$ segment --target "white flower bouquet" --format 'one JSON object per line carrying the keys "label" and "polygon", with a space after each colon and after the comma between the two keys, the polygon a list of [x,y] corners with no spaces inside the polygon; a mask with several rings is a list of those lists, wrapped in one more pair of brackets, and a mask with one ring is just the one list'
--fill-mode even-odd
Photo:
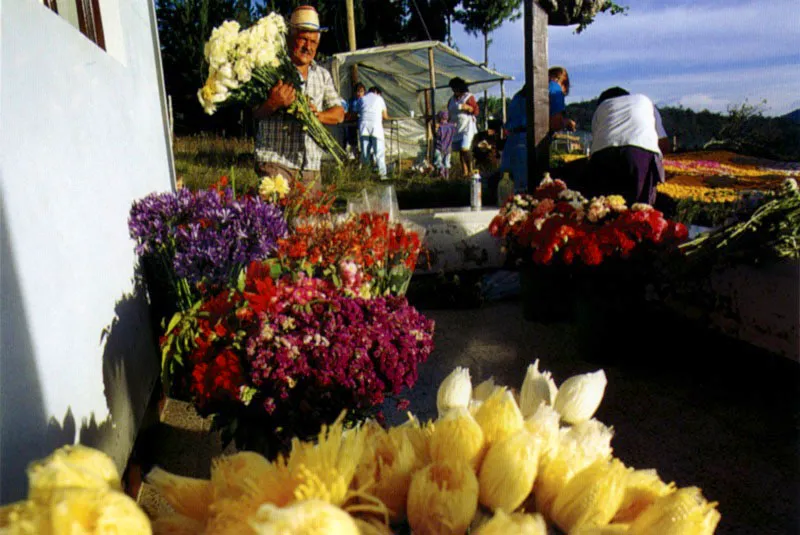
{"label": "white flower bouquet", "polygon": [[286,46],[287,25],[282,16],[273,12],[246,29],[242,29],[237,21],[227,21],[213,30],[210,38],[204,47],[204,55],[209,67],[208,77],[203,87],[198,90],[198,98],[205,111],[210,115],[216,112],[218,105],[242,104],[250,106],[256,105],[266,100],[272,87],[280,81],[292,84],[297,91],[296,100],[286,111],[297,119],[312,138],[340,164],[346,153],[312,112],[308,98],[301,90],[301,77],[288,54]]}

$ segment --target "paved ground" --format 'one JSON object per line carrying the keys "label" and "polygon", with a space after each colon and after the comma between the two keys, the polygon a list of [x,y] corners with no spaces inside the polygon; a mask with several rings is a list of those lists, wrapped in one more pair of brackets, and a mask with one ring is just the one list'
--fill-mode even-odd
{"label": "paved ground", "polygon": [[[800,364],[690,326],[654,320],[650,341],[622,360],[613,346],[595,347],[590,361],[580,330],[569,323],[547,325],[523,321],[518,302],[490,303],[474,310],[426,310],[437,323],[435,352],[421,368],[419,380],[411,396],[411,409],[423,418],[434,416],[437,385],[456,366],[469,366],[474,382],[493,376],[500,382],[518,387],[529,363],[540,357],[543,368],[551,370],[558,384],[572,374],[604,368],[608,377],[607,393],[596,417],[615,428],[614,452],[625,464],[639,468],[656,468],[664,480],[701,487],[708,499],[718,501],[722,519],[716,534],[798,534],[800,515],[797,506],[800,495],[800,473],[798,432]],[[208,476],[209,459],[220,452],[219,439],[207,432],[207,425],[182,404],[170,403],[164,413],[165,422],[149,430],[140,448],[143,456],[169,470],[187,475]],[[160,506],[145,485],[140,502],[149,510]],[[402,419],[396,412],[389,420]]]}

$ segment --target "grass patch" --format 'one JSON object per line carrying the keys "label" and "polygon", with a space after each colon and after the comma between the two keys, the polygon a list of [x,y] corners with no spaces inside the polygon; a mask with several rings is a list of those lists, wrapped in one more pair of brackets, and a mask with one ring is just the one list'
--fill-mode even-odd
{"label": "grass patch", "polygon": [[[412,169],[413,160],[401,160],[400,171],[385,181],[380,180],[376,173],[354,161],[347,162],[340,168],[323,162],[321,173],[323,185],[335,185],[337,196],[336,207],[345,207],[348,199],[356,197],[362,189],[384,184],[394,184],[400,209],[460,207],[469,205],[469,182],[462,178],[443,179],[421,173]],[[180,181],[187,187],[194,190],[207,188],[224,176],[235,180],[237,194],[256,187],[259,179],[254,170],[254,140],[250,138],[225,138],[216,136],[198,135],[176,138],[173,146],[176,172]],[[457,157],[453,164],[458,166]]]}

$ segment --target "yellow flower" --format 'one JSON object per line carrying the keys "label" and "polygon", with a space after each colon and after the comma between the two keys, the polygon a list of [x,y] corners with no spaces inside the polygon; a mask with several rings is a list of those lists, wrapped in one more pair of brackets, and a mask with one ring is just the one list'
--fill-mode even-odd
{"label": "yellow flower", "polygon": [[261,179],[259,186],[259,194],[262,199],[266,200],[270,200],[272,195],[276,191],[276,187],[274,178],[266,176]]}
{"label": "yellow flower", "polygon": [[499,388],[484,401],[478,409],[475,415],[476,420],[483,430],[485,444],[489,445],[493,442],[515,433],[523,427],[523,419],[522,414],[511,392],[504,387]]}
{"label": "yellow flower", "polygon": [[177,513],[202,522],[206,520],[209,514],[209,508],[214,498],[213,488],[211,481],[172,474],[156,466],[148,474],[146,478],[148,484],[152,485],[167,502]]}
{"label": "yellow flower", "polygon": [[624,498],[613,520],[617,522],[628,523],[634,520],[657,499],[674,491],[676,487],[674,483],[667,484],[662,481],[655,470],[634,470],[630,469],[627,479]]}
{"label": "yellow flower", "polygon": [[290,189],[288,181],[282,176],[277,175],[273,178],[275,191],[278,195],[279,198],[283,198],[288,194]]}
{"label": "yellow flower", "polygon": [[538,470],[540,443],[533,435],[523,428],[515,433],[496,441],[490,446],[482,463],[478,477],[480,486],[479,499],[481,504],[493,510],[502,509],[506,511],[515,511],[531,493]]}
{"label": "yellow flower", "polygon": [[0,531],[14,535],[31,534],[58,535],[90,533],[134,533],[146,535],[152,533],[150,522],[145,514],[131,498],[121,492],[109,489],[85,488],[57,488],[51,493],[47,502],[35,502],[31,500],[16,505],[13,510],[3,514],[4,519],[0,524]]}
{"label": "yellow flower", "polygon": [[563,531],[571,533],[574,529],[584,526],[596,526],[609,524],[623,500],[627,475],[626,467],[617,459],[610,460],[600,459],[571,478],[559,493],[552,507],[552,519]]}
{"label": "yellow flower", "polygon": [[467,463],[458,463],[432,463],[414,474],[409,491],[407,510],[409,523],[415,535],[441,535],[464,534],[477,510],[478,498],[478,482],[474,473]]}
{"label": "yellow flower", "polygon": [[359,531],[353,518],[345,511],[325,501],[319,500],[306,500],[294,503],[284,508],[279,508],[272,504],[264,504],[248,522],[258,535],[359,535]]}
{"label": "yellow flower", "polygon": [[360,535],[393,535],[391,529],[383,523],[371,518],[361,518],[355,517],[354,520],[357,526]]}
{"label": "yellow flower", "polygon": [[436,422],[434,430],[429,442],[429,450],[432,460],[436,462],[444,462],[450,460],[464,461],[470,464],[475,470],[478,466],[484,443],[484,435],[480,426],[468,410],[462,407],[458,407],[450,410]]}
{"label": "yellow flower", "polygon": [[561,431],[558,446],[544,452],[540,464],[540,470],[535,485],[534,493],[536,510],[551,518],[551,509],[556,497],[574,475],[597,460],[610,458],[612,451],[610,444],[613,433],[612,429],[595,420],[591,420]]}
{"label": "yellow flower", "polygon": [[564,421],[573,424],[589,420],[598,408],[603,397],[607,381],[604,371],[601,369],[596,372],[571,376],[559,388],[555,398],[554,407]]}
{"label": "yellow flower", "polygon": [[571,535],[628,535],[629,524],[622,523],[618,524],[614,523],[603,526],[587,526],[576,529],[569,534]]}
{"label": "yellow flower", "polygon": [[472,394],[472,387],[469,369],[462,367],[456,367],[441,383],[437,392],[437,407],[439,416],[443,415],[447,410],[457,407],[468,407]]}
{"label": "yellow flower", "polygon": [[542,448],[540,456],[548,455],[550,451],[558,447],[560,438],[559,429],[560,416],[552,407],[541,404],[533,415],[527,418],[524,423],[524,427],[540,441]]}
{"label": "yellow flower", "polygon": [[499,509],[495,513],[491,520],[481,525],[478,529],[474,531],[474,535],[547,535],[547,530],[545,521],[541,514],[514,513],[510,515]]}
{"label": "yellow flower", "polygon": [[44,459],[30,463],[27,469],[29,484],[28,498],[43,503],[47,503],[52,493],[57,489],[64,488],[111,489],[120,490],[120,479],[115,465],[109,456],[104,453],[94,449],[79,445],[71,445],[60,448]]}
{"label": "yellow flower", "polygon": [[376,426],[368,438],[362,459],[358,466],[356,474],[356,482],[359,488],[368,489],[369,494],[380,500],[389,509],[389,521],[394,522],[402,521],[405,517],[408,492],[413,472],[419,466],[413,446],[406,438],[405,434],[397,432],[393,429],[388,432]]}
{"label": "yellow flower", "polygon": [[531,416],[537,409],[541,403],[548,405],[552,405],[555,399],[557,392],[557,388],[553,379],[549,371],[540,372],[538,368],[540,359],[536,359],[533,364],[529,365],[520,391],[520,399],[519,403],[522,414],[524,418]]}
{"label": "yellow flower", "polygon": [[703,496],[699,488],[695,487],[683,488],[657,499],[652,505],[640,514],[636,520],[631,523],[628,534],[633,535],[656,534],[663,535],[681,535],[685,534],[700,535],[712,535],[721,517],[716,508],[716,502],[709,503]]}

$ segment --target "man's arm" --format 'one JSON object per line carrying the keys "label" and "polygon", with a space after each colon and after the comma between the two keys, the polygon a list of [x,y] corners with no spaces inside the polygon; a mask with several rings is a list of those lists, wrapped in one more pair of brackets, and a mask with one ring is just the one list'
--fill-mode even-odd
{"label": "man's arm", "polygon": [[337,105],[320,112],[315,112],[316,116],[323,124],[328,125],[334,125],[338,124],[342,122],[344,118],[344,109],[341,105]]}
{"label": "man's arm", "polygon": [[565,129],[567,130],[574,131],[576,128],[576,124],[573,120],[566,118],[562,112],[558,112],[550,116],[549,121],[549,126],[551,131],[556,131]]}

